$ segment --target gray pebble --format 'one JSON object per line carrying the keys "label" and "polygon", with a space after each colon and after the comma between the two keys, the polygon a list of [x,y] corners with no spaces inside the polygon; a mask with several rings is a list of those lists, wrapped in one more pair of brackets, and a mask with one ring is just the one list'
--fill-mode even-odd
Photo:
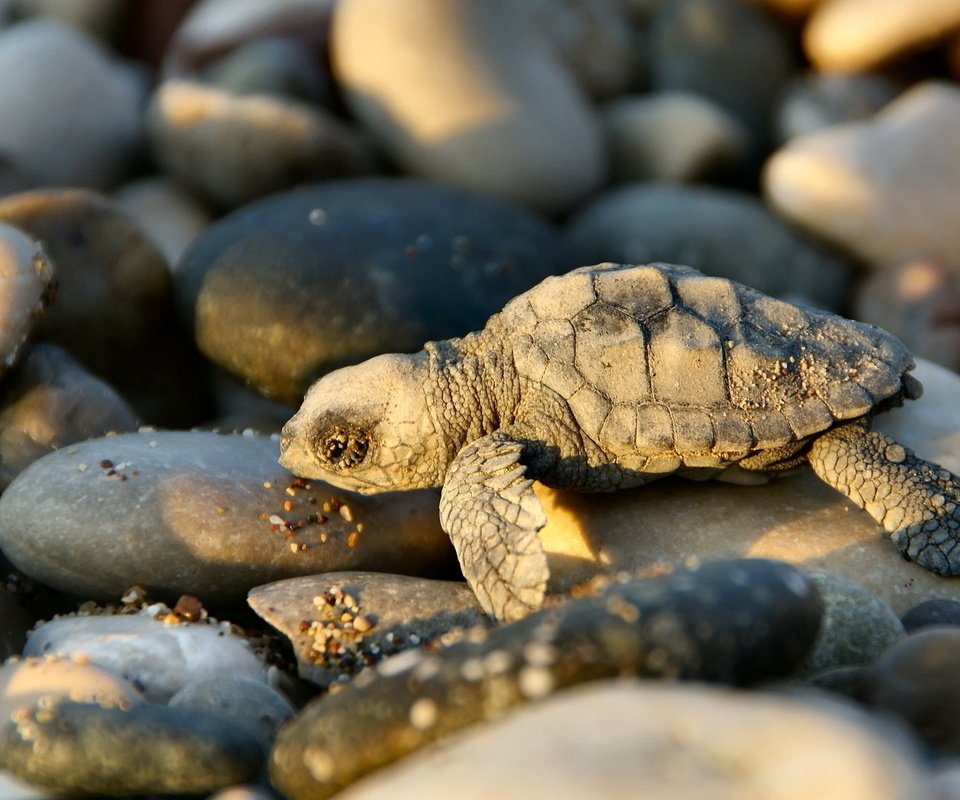
{"label": "gray pebble", "polygon": [[902,616],[901,620],[906,631],[911,633],[925,627],[945,625],[960,625],[960,601],[946,598],[936,598],[923,601],[907,610]]}

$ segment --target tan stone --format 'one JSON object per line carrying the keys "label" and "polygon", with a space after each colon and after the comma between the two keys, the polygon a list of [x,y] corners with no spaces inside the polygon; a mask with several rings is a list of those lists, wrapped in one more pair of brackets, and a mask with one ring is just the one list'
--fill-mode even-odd
{"label": "tan stone", "polygon": [[[599,573],[623,569],[651,574],[684,563],[727,557],[761,557],[779,559],[810,568],[825,569],[860,583],[901,613],[921,600],[933,597],[960,599],[960,580],[939,577],[904,559],[871,518],[804,468],[799,474],[758,486],[739,486],[715,482],[696,483],[671,477],[634,490],[609,494],[564,493],[537,485],[549,522],[541,533],[551,569],[550,591],[559,591]],[[927,389],[924,397],[877,419],[877,426],[926,457],[960,473],[960,420],[955,399],[960,391],[960,377],[934,365],[922,362],[916,373]]]}
{"label": "tan stone", "polygon": [[781,215],[850,251],[875,268],[926,258],[960,269],[960,197],[955,190],[960,181],[960,88],[947,83],[924,82],[899,97],[866,122],[839,126],[792,140],[772,156],[765,167],[764,188],[769,201]]}

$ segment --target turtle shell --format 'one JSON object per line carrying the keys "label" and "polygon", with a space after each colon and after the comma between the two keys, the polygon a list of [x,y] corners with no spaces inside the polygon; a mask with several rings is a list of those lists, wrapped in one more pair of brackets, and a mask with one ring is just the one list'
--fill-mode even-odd
{"label": "turtle shell", "polygon": [[509,340],[519,376],[530,393],[543,386],[565,400],[581,432],[614,457],[640,456],[643,470],[664,472],[684,466],[715,466],[737,460],[748,453],[806,439],[840,421],[861,417],[882,401],[901,392],[904,373],[913,368],[913,359],[901,341],[879,328],[822,311],[789,304],[729,280],[705,275],[691,268],[664,264],[633,265],[601,264],[547,279],[513,300],[488,324]]}

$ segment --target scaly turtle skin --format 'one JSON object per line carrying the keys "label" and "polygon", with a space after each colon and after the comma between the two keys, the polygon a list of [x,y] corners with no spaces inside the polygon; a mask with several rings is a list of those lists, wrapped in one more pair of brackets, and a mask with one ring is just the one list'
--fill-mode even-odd
{"label": "scaly turtle skin", "polygon": [[670,473],[706,478],[728,471],[772,472],[809,462],[816,475],[870,513],[887,530],[903,555],[940,574],[960,574],[960,479],[869,428],[871,415],[921,395],[909,352],[895,337],[873,326],[775,300],[742,285],[680,266],[603,264],[551,278],[512,300],[479,331],[455,340],[431,343],[414,355],[385,355],[326,375],[311,387],[300,410],[283,428],[281,463],[295,473],[361,492],[442,486],[440,520],[453,541],[464,573],[485,609],[502,619],[517,618],[541,605],[549,571],[537,534],[546,519],[532,488],[533,479],[560,488],[603,492],[640,485]]}

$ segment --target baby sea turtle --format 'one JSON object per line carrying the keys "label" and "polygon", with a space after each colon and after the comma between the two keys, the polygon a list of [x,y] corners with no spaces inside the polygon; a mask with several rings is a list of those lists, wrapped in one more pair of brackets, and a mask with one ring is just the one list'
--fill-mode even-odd
{"label": "baby sea turtle", "polygon": [[899,340],[879,328],[773,299],[743,285],[681,266],[601,264],[552,277],[512,300],[480,330],[454,340],[429,343],[414,355],[385,355],[327,374],[309,389],[301,409],[283,428],[281,463],[295,473],[361,492],[442,486],[439,516],[455,547],[464,573],[485,609],[500,618],[516,618],[541,605],[549,570],[537,533],[546,520],[531,480],[566,489],[608,491],[640,485],[671,473],[700,478],[731,471],[778,472],[808,462],[820,478],[865,509],[886,529],[903,555],[940,574],[960,574],[960,478],[868,427],[872,415],[921,395],[911,355]]}

